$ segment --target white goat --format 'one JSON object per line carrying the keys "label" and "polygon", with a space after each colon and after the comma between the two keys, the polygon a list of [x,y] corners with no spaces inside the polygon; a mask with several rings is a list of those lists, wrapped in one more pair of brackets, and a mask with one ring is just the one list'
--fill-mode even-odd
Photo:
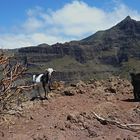
{"label": "white goat", "polygon": [[[47,84],[47,89],[51,90],[50,86],[51,88],[51,80],[52,74],[55,70],[53,68],[49,68],[45,70],[47,71],[43,72],[45,73],[33,75],[33,83],[38,86],[38,91],[40,98],[41,96],[39,90],[39,86],[41,83],[45,93],[45,97],[47,100],[48,95],[48,91],[46,91],[46,86]],[[47,98],[46,96],[47,93]]]}

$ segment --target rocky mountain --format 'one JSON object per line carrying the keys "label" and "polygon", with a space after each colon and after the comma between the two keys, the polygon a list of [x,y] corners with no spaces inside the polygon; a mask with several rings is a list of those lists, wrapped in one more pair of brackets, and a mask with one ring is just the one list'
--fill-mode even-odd
{"label": "rocky mountain", "polygon": [[[100,31],[93,35],[82,40],[81,41],[83,45],[88,44],[93,46],[95,50],[95,52],[102,51],[104,52],[111,51],[109,52],[113,51],[115,56],[114,55],[114,60],[116,60],[116,62],[113,61],[113,64],[117,65],[117,61],[119,64],[123,61],[127,61],[129,56],[134,57],[139,59],[140,57],[140,51],[139,53],[140,47],[140,22],[132,19],[128,16],[122,21],[118,24],[110,29],[105,31]],[[103,61],[107,62],[110,64],[112,62],[108,62],[108,56],[107,57],[103,55],[102,60],[103,58]],[[112,56],[113,58],[113,55]]]}
{"label": "rocky mountain", "polygon": [[79,41],[75,41],[67,42],[63,44],[59,43],[52,45],[45,44],[41,44],[37,46],[32,46],[18,49],[14,50],[15,56],[15,60],[19,60],[29,68],[28,72],[31,73],[42,71],[48,67],[54,67],[57,71],[56,77],[60,80],[72,80],[97,78],[104,78],[110,75],[114,74],[118,75],[127,76],[129,72],[135,69],[135,71],[140,71],[140,21],[133,20],[130,16],[128,16],[119,23],[113,27],[107,30],[103,31],[99,31],[92,35]]}

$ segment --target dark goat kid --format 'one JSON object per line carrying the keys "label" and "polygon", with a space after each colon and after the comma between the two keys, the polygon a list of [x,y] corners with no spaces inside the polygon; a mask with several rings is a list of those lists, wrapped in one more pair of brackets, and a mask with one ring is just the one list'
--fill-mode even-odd
{"label": "dark goat kid", "polygon": [[[48,96],[48,89],[51,90],[50,86],[51,88],[51,80],[52,74],[55,70],[52,69],[54,68],[49,68],[44,72],[46,73],[35,75],[33,75],[33,83],[37,85],[38,86],[41,84],[44,90],[45,94],[45,98],[47,98]],[[38,91],[41,98],[41,96],[39,90],[39,86],[38,88]],[[47,89],[46,91],[46,87],[47,85]],[[47,94],[47,97],[46,96]]]}
{"label": "dark goat kid", "polygon": [[140,100],[140,73],[134,74],[136,73],[130,73],[131,78],[131,82],[133,86],[133,91],[135,100]]}

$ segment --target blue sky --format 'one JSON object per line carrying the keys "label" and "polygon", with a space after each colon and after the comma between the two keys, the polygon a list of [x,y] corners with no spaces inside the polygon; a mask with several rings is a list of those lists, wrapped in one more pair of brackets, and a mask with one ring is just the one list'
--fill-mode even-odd
{"label": "blue sky", "polygon": [[137,20],[140,20],[140,0],[0,0],[0,48],[16,48],[34,45],[39,45],[37,44],[44,43],[53,44],[57,42],[65,42],[67,41],[81,39],[85,37],[94,33],[99,30],[104,30],[109,28],[124,19],[128,15]]}

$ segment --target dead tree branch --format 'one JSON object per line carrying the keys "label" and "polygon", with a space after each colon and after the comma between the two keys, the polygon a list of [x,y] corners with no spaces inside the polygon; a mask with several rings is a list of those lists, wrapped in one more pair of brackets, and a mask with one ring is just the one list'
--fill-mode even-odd
{"label": "dead tree branch", "polygon": [[123,124],[118,121],[109,119],[109,118],[106,119],[98,115],[94,112],[91,113],[94,115],[94,116],[100,123],[105,125],[108,124],[116,125],[118,127],[122,129],[124,129],[136,132],[136,131],[140,131],[140,124]]}
{"label": "dead tree branch", "polygon": [[4,113],[12,108],[13,103],[15,105],[18,99],[24,100],[23,99],[23,94],[21,94],[25,91],[31,90],[32,88],[32,86],[27,86],[17,85],[17,80],[22,77],[26,70],[26,68],[19,63],[12,65],[10,63],[10,59],[13,57],[5,56],[3,52],[1,52],[0,55],[0,65],[2,69],[2,73],[1,71],[2,77],[0,81],[0,114]]}

